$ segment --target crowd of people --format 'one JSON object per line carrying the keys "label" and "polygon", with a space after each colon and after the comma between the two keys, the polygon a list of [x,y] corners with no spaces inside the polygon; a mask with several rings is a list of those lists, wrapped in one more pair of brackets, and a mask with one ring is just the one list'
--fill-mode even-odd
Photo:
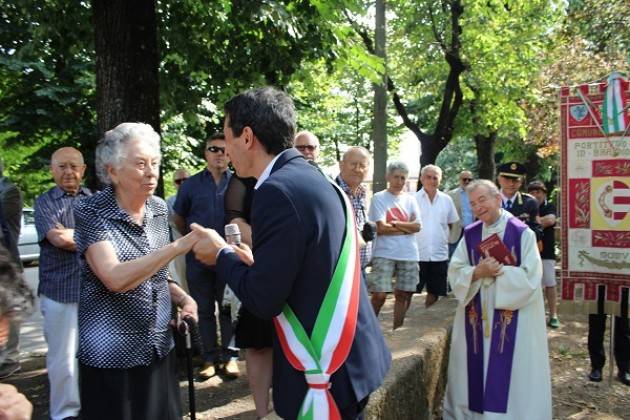
{"label": "crowd of people", "polygon": [[[342,156],[337,177],[327,177],[317,165],[321,142],[311,131],[296,132],[296,117],[292,99],[274,88],[259,88],[240,93],[225,104],[224,130],[204,142],[205,168],[193,175],[182,167],[173,173],[176,195],[163,200],[155,195],[161,159],[159,135],[146,123],[123,123],[106,132],[96,148],[94,167],[104,189],[95,193],[82,186],[86,167],[81,151],[62,146],[50,157],[50,170],[55,186],[35,199],[35,220],[41,250],[38,293],[48,351],[46,360],[50,391],[49,411],[51,419],[177,419],[182,415],[172,326],[185,317],[198,321],[203,351],[199,381],[218,375],[237,378],[239,351],[244,350],[248,380],[258,418],[269,414],[271,389],[274,409],[283,418],[294,419],[308,412],[314,418],[360,418],[370,394],[380,386],[392,361],[377,318],[390,292],[394,297],[393,330],[402,327],[414,293],[426,292],[424,305],[428,308],[450,292],[457,300],[443,418],[536,418],[551,418],[551,391],[545,322],[551,328],[559,328],[556,297],[554,227],[557,219],[543,182],[533,181],[521,192],[526,167],[514,161],[498,166],[497,185],[487,180],[474,180],[471,170],[459,173],[457,189],[440,192],[443,172],[437,165],[425,165],[420,173],[421,190],[409,193],[407,164],[394,160],[387,165],[387,188],[370,197],[364,183],[370,169],[371,153],[363,147],[349,147]],[[19,323],[33,302],[21,278],[17,242],[22,204],[19,190],[4,177],[0,166],[0,205],[1,225],[0,280],[0,377],[8,377],[19,369],[18,351]],[[592,361],[591,381],[601,380],[603,327],[600,318],[590,319],[589,348]],[[17,390],[0,384],[0,414],[18,412],[27,419],[32,407]],[[617,361],[620,381],[629,385],[627,319],[619,321]],[[494,237],[510,251],[506,261],[480,247]],[[223,234],[226,224],[239,226],[241,243],[227,243]],[[234,294],[242,306],[229,308],[228,294]],[[549,318],[545,319],[544,297],[548,303]]]}

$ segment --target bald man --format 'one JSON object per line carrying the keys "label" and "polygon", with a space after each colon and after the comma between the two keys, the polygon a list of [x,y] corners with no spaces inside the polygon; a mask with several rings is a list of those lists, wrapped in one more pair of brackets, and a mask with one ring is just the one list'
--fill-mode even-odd
{"label": "bald man", "polygon": [[460,185],[456,188],[448,192],[454,204],[459,217],[458,221],[451,225],[448,241],[449,245],[449,259],[455,250],[463,234],[464,228],[474,222],[474,218],[468,197],[465,191],[466,186],[474,179],[471,171],[464,170],[460,172],[458,179]]}
{"label": "bald man", "polygon": [[353,206],[357,229],[360,231],[360,251],[362,274],[365,280],[365,268],[371,259],[371,242],[374,238],[376,229],[375,225],[367,220],[365,200],[366,201],[367,190],[362,184],[368,175],[370,162],[370,155],[367,149],[359,146],[355,146],[348,149],[344,154],[341,161],[339,163],[340,173],[335,182],[342,188],[349,198]]}
{"label": "bald man", "polygon": [[307,131],[299,131],[294,138],[294,147],[303,155],[305,159],[309,161],[316,162],[318,158],[319,154],[319,149],[320,145],[319,140],[317,136],[311,132]]}
{"label": "bald man", "polygon": [[77,348],[77,317],[80,277],[80,264],[74,239],[74,228],[75,224],[73,210],[74,204],[90,195],[90,191],[80,186],[86,167],[82,155],[77,149],[70,147],[63,147],[54,152],[51,158],[50,170],[56,186],[39,196],[35,203],[35,220],[40,248],[38,294],[40,298],[41,312],[44,319],[43,328],[48,350],[46,361],[50,386],[50,418],[54,420],[78,417],[80,410],[78,386],[78,373],[75,355]]}

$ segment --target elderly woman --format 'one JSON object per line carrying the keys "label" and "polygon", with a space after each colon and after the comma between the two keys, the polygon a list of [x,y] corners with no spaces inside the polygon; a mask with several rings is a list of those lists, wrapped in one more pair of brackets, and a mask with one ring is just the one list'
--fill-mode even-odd
{"label": "elderly woman", "polygon": [[172,331],[169,327],[172,302],[181,308],[182,316],[197,317],[197,304],[177,284],[169,281],[167,265],[173,258],[189,251],[197,240],[195,232],[169,243],[167,206],[163,200],[153,196],[158,180],[160,160],[159,136],[148,124],[124,123],[105,133],[96,149],[96,172],[107,188],[75,205],[77,249],[83,260],[79,313],[79,360],[82,419],[169,419],[182,418]]}

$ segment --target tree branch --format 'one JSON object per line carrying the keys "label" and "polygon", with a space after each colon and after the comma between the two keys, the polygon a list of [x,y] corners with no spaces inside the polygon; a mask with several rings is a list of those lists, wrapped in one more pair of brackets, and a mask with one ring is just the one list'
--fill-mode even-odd
{"label": "tree branch", "polygon": [[455,119],[463,102],[463,95],[460,83],[460,76],[467,68],[460,56],[460,44],[461,27],[459,24],[459,19],[464,10],[460,0],[451,0],[451,48],[445,52],[445,59],[449,65],[449,72],[445,86],[443,99],[434,133],[435,140],[442,146],[445,147],[451,139],[454,128]]}
{"label": "tree branch", "polygon": [[[402,119],[405,126],[413,132],[420,139],[428,135],[420,128],[418,124],[411,120],[393,81],[389,75],[387,75],[387,90],[391,93],[394,106],[397,112]],[[355,22],[351,18],[345,9],[343,12],[348,22],[354,30],[361,38],[367,51],[371,54],[375,55],[375,51],[372,39],[366,29],[361,27]]]}
{"label": "tree branch", "polygon": [[443,38],[441,38],[436,26],[435,18],[433,13],[431,5],[430,4],[428,8],[429,16],[431,21],[431,25],[432,31],[436,40],[442,49],[442,50],[445,54],[447,52],[447,48]]}

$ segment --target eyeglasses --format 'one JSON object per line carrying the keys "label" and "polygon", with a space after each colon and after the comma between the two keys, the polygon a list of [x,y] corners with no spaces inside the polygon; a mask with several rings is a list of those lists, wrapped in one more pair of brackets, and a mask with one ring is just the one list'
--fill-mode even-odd
{"label": "eyeglasses", "polygon": [[212,153],[216,153],[220,152],[223,154],[225,154],[225,147],[211,146],[210,145],[207,149],[208,151]]}
{"label": "eyeglasses", "polygon": [[470,182],[474,179],[472,178],[461,178],[461,181],[466,182]]}
{"label": "eyeglasses", "polygon": [[188,179],[186,176],[185,178],[175,179],[174,181],[176,185],[180,185],[187,179]]}
{"label": "eyeglasses", "polygon": [[317,147],[316,145],[296,145],[295,148],[300,151],[302,152],[306,150],[313,152]]}

